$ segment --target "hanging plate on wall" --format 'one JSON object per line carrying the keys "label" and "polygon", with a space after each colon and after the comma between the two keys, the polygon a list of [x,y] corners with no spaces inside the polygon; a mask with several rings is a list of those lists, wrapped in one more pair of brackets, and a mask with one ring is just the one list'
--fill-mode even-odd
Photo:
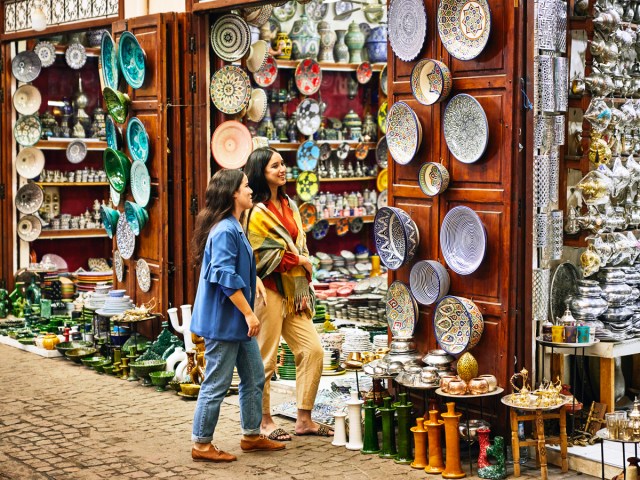
{"label": "hanging plate on wall", "polygon": [[319,190],[319,180],[317,175],[315,172],[305,171],[306,172],[301,172],[297,179],[296,184],[296,191],[301,200],[307,202],[313,199],[317,194]]}
{"label": "hanging plate on wall", "polygon": [[151,179],[147,168],[144,162],[134,161],[132,164],[130,172],[130,178],[131,192],[135,201],[140,206],[145,208],[148,204],[150,199]]}
{"label": "hanging plate on wall", "polygon": [[253,73],[254,80],[258,86],[263,87],[267,87],[273,84],[277,78],[278,72],[278,67],[277,63],[275,59],[272,55],[268,54],[264,63],[260,69]]}
{"label": "hanging plate on wall", "polygon": [[114,269],[116,276],[117,282],[122,282],[124,275],[124,263],[120,253],[117,249],[114,251],[113,262]]}
{"label": "hanging plate on wall", "polygon": [[295,72],[295,78],[296,86],[302,95],[313,95],[319,90],[322,82],[322,72],[320,64],[316,61],[310,58],[307,58],[300,61],[297,66]]}
{"label": "hanging plate on wall", "polygon": [[241,59],[248,51],[251,44],[251,34],[249,26],[240,16],[233,14],[227,14],[220,17],[211,28],[210,35],[211,46],[218,57],[227,62],[231,62]]}
{"label": "hanging plate on wall", "polygon": [[296,124],[300,132],[304,135],[309,136],[314,134],[319,129],[321,122],[320,105],[313,99],[307,98],[298,105],[296,112]]}
{"label": "hanging plate on wall", "polygon": [[149,136],[144,125],[138,117],[132,117],[129,121],[127,127],[127,146],[131,156],[134,161],[146,162],[149,156],[150,143]]}
{"label": "hanging plate on wall", "polygon": [[19,212],[27,215],[37,212],[44,202],[44,192],[42,188],[36,184],[29,182],[18,189],[16,193],[15,204],[16,207]]}
{"label": "hanging plate on wall", "polygon": [[32,82],[34,80],[39,76],[42,66],[42,62],[36,53],[32,51],[24,51],[17,54],[12,61],[12,74],[18,81],[26,83]]}
{"label": "hanging plate on wall", "polygon": [[456,58],[462,60],[469,60],[478,56],[483,50],[488,42],[491,26],[491,14],[487,0],[441,0],[438,7],[437,18],[438,31],[442,42],[449,53]]}
{"label": "hanging plate on wall", "polygon": [[26,215],[20,219],[17,225],[17,231],[18,235],[22,240],[27,242],[31,242],[35,240],[39,237],[42,230],[42,224],[38,217],[31,215]]}
{"label": "hanging plate on wall", "polygon": [[65,58],[67,65],[73,69],[78,70],[82,68],[86,64],[87,58],[86,50],[84,46],[80,43],[75,43],[69,44],[65,52]]}
{"label": "hanging plate on wall", "polygon": [[115,42],[109,32],[105,31],[102,37],[101,42],[100,58],[101,60],[101,69],[104,85],[116,90],[118,89],[120,78],[120,67]]}
{"label": "hanging plate on wall", "polygon": [[240,112],[248,106],[251,96],[251,85],[249,77],[240,67],[232,65],[227,65],[216,71],[212,77],[210,87],[210,95],[215,107],[223,113],[228,114],[236,114]]}
{"label": "hanging plate on wall", "polygon": [[400,165],[405,165],[412,161],[421,144],[422,136],[422,128],[419,119],[411,107],[404,102],[397,102],[392,105],[387,118],[387,131],[386,138],[389,151],[393,159]]}
{"label": "hanging plate on wall", "polygon": [[212,154],[217,163],[223,168],[236,169],[243,167],[252,151],[253,147],[251,133],[244,124],[234,120],[224,122],[217,127],[212,136],[211,143],[211,148]]}
{"label": "hanging plate on wall", "polygon": [[424,6],[423,0],[392,0],[389,8],[388,17],[389,28],[388,33],[390,44],[397,57],[406,62],[410,61],[416,58],[422,49],[426,35],[427,27],[427,15]]}
{"label": "hanging plate on wall", "polygon": [[456,159],[464,163],[473,163],[480,159],[484,153],[488,144],[489,130],[487,118],[483,108],[475,98],[467,94],[458,94],[450,100],[444,112],[443,127],[445,140],[449,149]]}
{"label": "hanging plate on wall", "polygon": [[46,68],[54,64],[56,58],[55,47],[52,43],[45,41],[39,41],[34,48],[34,52],[37,54],[41,61],[42,67]]}
{"label": "hanging plate on wall", "polygon": [[41,123],[38,117],[34,115],[26,115],[20,117],[17,121],[14,127],[14,137],[17,143],[22,146],[31,146],[35,144],[40,140],[42,131]]}
{"label": "hanging plate on wall", "polygon": [[23,85],[17,89],[13,97],[13,105],[17,112],[23,115],[32,115],[37,113],[41,105],[42,99],[40,92],[34,85]]}
{"label": "hanging plate on wall", "polygon": [[138,259],[136,266],[136,277],[138,285],[141,291],[148,292],[151,288],[151,278],[150,269],[148,263],[143,259]]}
{"label": "hanging plate on wall", "polygon": [[298,149],[296,157],[297,165],[302,171],[313,171],[317,166],[320,156],[320,148],[314,141],[308,140],[301,144]]}
{"label": "hanging plate on wall", "polygon": [[25,178],[30,179],[38,177],[42,171],[45,165],[45,157],[42,151],[35,147],[28,147],[20,150],[16,157],[16,170],[19,175]]}
{"label": "hanging plate on wall", "polygon": [[145,79],[146,65],[146,56],[135,35],[125,30],[119,38],[118,51],[118,57],[121,71],[125,79],[130,86],[135,89],[142,87]]}
{"label": "hanging plate on wall", "polygon": [[439,61],[431,59],[425,59],[420,61],[414,66],[411,76],[411,88],[414,96],[422,105],[431,105],[442,101],[448,96],[451,90],[452,82],[452,76],[447,66],[443,63]]}
{"label": "hanging plate on wall", "polygon": [[484,260],[487,244],[486,230],[478,214],[470,208],[465,206],[457,206],[450,210],[446,215],[442,223],[440,231],[440,243],[444,259],[452,270],[460,275],[468,275],[476,271]]}

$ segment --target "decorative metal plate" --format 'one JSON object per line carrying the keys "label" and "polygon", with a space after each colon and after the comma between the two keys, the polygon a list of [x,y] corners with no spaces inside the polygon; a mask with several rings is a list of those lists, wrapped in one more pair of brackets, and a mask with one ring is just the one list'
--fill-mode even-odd
{"label": "decorative metal plate", "polygon": [[316,172],[306,171],[300,173],[297,179],[296,184],[296,191],[298,195],[302,201],[307,202],[313,199],[317,194],[319,190],[319,180]]}
{"label": "decorative metal plate", "polygon": [[82,162],[86,157],[88,151],[87,146],[85,142],[81,140],[75,140],[70,142],[66,150],[66,156],[69,162],[73,164],[78,164]]}
{"label": "decorative metal plate", "polygon": [[480,159],[485,151],[488,144],[489,134],[489,128],[486,115],[480,103],[473,97],[467,94],[458,94],[449,101],[445,110],[443,123],[445,140],[449,149],[456,159],[464,163],[473,163]]}
{"label": "decorative metal plate", "polygon": [[135,161],[146,162],[149,156],[150,144],[149,136],[143,123],[136,117],[132,117],[129,121],[127,127],[127,134],[126,136],[128,149],[132,159]]}
{"label": "decorative metal plate", "polygon": [[243,167],[246,163],[248,158],[251,153],[253,148],[251,134],[247,127],[236,120],[224,122],[217,127],[212,136],[211,145],[212,154],[217,163],[224,168],[235,169]]}
{"label": "decorative metal plate", "polygon": [[257,85],[264,88],[272,85],[275,81],[277,77],[278,73],[278,68],[276,60],[272,55],[268,54],[266,59],[263,65],[260,69],[253,73],[253,78]]}
{"label": "decorative metal plate", "polygon": [[35,240],[39,237],[42,230],[42,224],[38,217],[31,215],[26,215],[20,219],[17,225],[17,231],[18,235],[22,240],[27,242],[31,242]]}
{"label": "decorative metal plate", "polygon": [[38,211],[44,201],[44,192],[42,188],[36,184],[30,182],[20,187],[16,193],[15,204],[18,211],[26,215],[32,214]]}
{"label": "decorative metal plate", "polygon": [[461,275],[468,275],[476,271],[485,257],[487,240],[485,228],[476,212],[465,206],[457,206],[450,210],[443,220],[440,232],[440,243],[444,259],[452,270]]}
{"label": "decorative metal plate", "polygon": [[228,62],[232,62],[238,60],[244,56],[250,48],[251,40],[251,34],[249,26],[242,17],[234,14],[227,14],[220,17],[211,28],[210,37],[210,41],[213,49],[217,56],[223,60]]}
{"label": "decorative metal plate", "polygon": [[45,157],[42,151],[35,147],[28,147],[20,150],[16,157],[16,170],[19,175],[25,178],[30,179],[38,177],[42,171],[45,165]]}
{"label": "decorative metal plate", "polygon": [[414,157],[420,145],[422,136],[421,127],[418,117],[408,104],[404,102],[397,102],[392,105],[387,118],[387,132],[386,136],[389,151],[393,159],[398,163],[402,165],[408,164]]}
{"label": "decorative metal plate", "polygon": [[42,131],[40,121],[38,117],[33,115],[28,115],[24,116],[21,116],[17,121],[14,127],[14,137],[17,143],[23,146],[31,146],[35,144],[40,140]]}
{"label": "decorative metal plate", "polygon": [[144,259],[138,259],[136,266],[136,277],[138,285],[141,291],[148,292],[151,288],[151,276],[149,266]]}
{"label": "decorative metal plate", "polygon": [[251,86],[249,77],[240,67],[232,65],[227,65],[216,71],[211,80],[210,89],[210,95],[213,102],[217,109],[226,114],[237,114],[247,107],[251,97]]}
{"label": "decorative metal plate", "polygon": [[42,67],[46,68],[54,64],[56,57],[55,47],[52,43],[45,41],[39,41],[34,48],[34,51],[40,59]]}
{"label": "decorative metal plate", "polygon": [[34,85],[23,85],[17,89],[13,97],[13,103],[14,107],[19,114],[26,115],[32,115],[38,112],[42,102],[42,98],[39,90]]}
{"label": "decorative metal plate", "polygon": [[389,287],[385,296],[385,308],[388,325],[394,338],[403,338],[412,337],[414,332],[418,313],[415,307],[415,301],[408,286],[400,281],[394,281]]}
{"label": "decorative metal plate", "polygon": [[322,71],[319,63],[311,58],[307,58],[300,61],[297,66],[295,72],[295,78],[296,86],[302,95],[313,95],[319,90],[322,82]]}
{"label": "decorative metal plate", "polygon": [[389,39],[392,49],[400,59],[407,62],[416,58],[422,49],[426,35],[427,27],[427,16],[423,0],[392,0],[389,7],[388,18],[389,27],[388,32]]}
{"label": "decorative metal plate", "polygon": [[145,208],[148,204],[150,199],[151,179],[147,168],[144,162],[134,161],[132,164],[130,172],[130,178],[131,192],[135,201],[140,206]]}
{"label": "decorative metal plate", "polygon": [[388,147],[387,143],[386,136],[382,136],[378,142],[376,148],[376,161],[377,165],[381,168],[388,168]]}
{"label": "decorative metal plate", "polygon": [[17,54],[12,61],[12,74],[19,82],[29,83],[36,79],[40,74],[42,66],[41,60],[35,52],[31,51],[24,51]]}
{"label": "decorative metal plate", "polygon": [[296,124],[299,131],[304,135],[311,136],[319,129],[321,122],[320,106],[317,101],[307,98],[298,105],[296,112]]}
{"label": "decorative metal plate", "polygon": [[441,0],[438,7],[437,18],[438,31],[443,45],[452,56],[461,60],[469,60],[478,56],[483,50],[488,42],[491,26],[491,15],[488,0]]}
{"label": "decorative metal plate", "polygon": [[447,66],[443,63],[439,61],[431,59],[425,59],[420,61],[414,66],[411,76],[411,88],[414,96],[422,105],[431,105],[445,99],[450,94],[452,83],[452,76]]}
{"label": "decorative metal plate", "polygon": [[80,43],[71,43],[65,51],[65,59],[68,66],[76,70],[80,69],[85,65],[87,58],[85,47]]}
{"label": "decorative metal plate", "polygon": [[123,259],[130,259],[133,255],[135,248],[135,236],[126,219],[126,215],[121,214],[119,218],[116,230],[116,241],[118,249]]}
{"label": "decorative metal plate", "polygon": [[301,144],[296,155],[297,166],[303,171],[312,171],[316,169],[320,156],[320,148],[314,141],[308,140]]}
{"label": "decorative metal plate", "polygon": [[284,5],[280,6],[274,8],[272,13],[275,18],[280,22],[287,22],[293,18],[296,12],[297,5],[296,1],[287,1]]}
{"label": "decorative metal plate", "polygon": [[109,32],[105,31],[101,40],[101,49],[100,53],[101,57],[101,72],[105,86],[108,86],[113,89],[117,90],[120,79],[120,67],[115,42]]}
{"label": "decorative metal plate", "polygon": [[113,260],[113,264],[117,281],[121,283],[123,282],[124,274],[124,263],[120,252],[116,249],[114,252]]}

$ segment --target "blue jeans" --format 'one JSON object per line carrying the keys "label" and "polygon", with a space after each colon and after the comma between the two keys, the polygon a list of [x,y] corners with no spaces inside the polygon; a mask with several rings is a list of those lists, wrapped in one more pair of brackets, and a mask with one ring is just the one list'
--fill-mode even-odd
{"label": "blue jeans", "polygon": [[240,379],[239,390],[240,416],[241,429],[244,435],[259,435],[262,418],[262,396],[265,378],[264,373],[264,368],[256,339],[252,338],[249,342],[229,342],[205,339],[205,353],[206,365],[205,378],[201,385],[194,416],[192,436],[192,441],[199,443],[208,443],[212,441],[219,416],[221,404],[231,384],[234,366],[237,368]]}

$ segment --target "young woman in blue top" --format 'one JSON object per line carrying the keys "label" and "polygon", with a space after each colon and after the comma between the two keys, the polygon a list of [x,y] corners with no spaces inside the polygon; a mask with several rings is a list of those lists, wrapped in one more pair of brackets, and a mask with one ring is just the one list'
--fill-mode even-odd
{"label": "young woman in blue top", "polygon": [[195,410],[192,437],[192,458],[196,461],[229,462],[238,459],[233,455],[223,451],[211,443],[220,412],[220,406],[231,384],[233,371],[236,366],[241,380],[239,386],[240,420],[243,437],[240,443],[243,452],[285,449],[285,444],[271,440],[260,434],[262,415],[262,394],[264,383],[264,369],[255,337],[260,329],[260,323],[253,310],[257,286],[259,299],[264,302],[266,297],[262,283],[257,280],[254,256],[240,223],[245,210],[252,207],[252,192],[246,176],[239,170],[221,170],[212,177],[206,191],[205,207],[197,216],[193,241],[195,264],[200,266],[200,275],[192,316],[191,331],[205,338],[206,369]]}

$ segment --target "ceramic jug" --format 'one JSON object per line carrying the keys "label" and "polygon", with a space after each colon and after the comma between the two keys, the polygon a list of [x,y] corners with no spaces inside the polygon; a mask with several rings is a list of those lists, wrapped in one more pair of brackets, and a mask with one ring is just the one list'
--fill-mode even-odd
{"label": "ceramic jug", "polygon": [[349,26],[349,28],[345,38],[345,42],[348,48],[349,54],[349,63],[362,63],[362,49],[364,46],[365,39],[364,35],[361,31],[359,26],[354,20]]}
{"label": "ceramic jug", "polygon": [[289,36],[286,32],[279,32],[276,37],[274,44],[274,50],[281,53],[275,55],[276,59],[287,60],[291,59],[292,51],[292,41]]}
{"label": "ceramic jug", "polygon": [[334,58],[336,63],[349,63],[349,49],[345,42],[346,30],[337,30],[335,31],[337,38],[334,47]]}

